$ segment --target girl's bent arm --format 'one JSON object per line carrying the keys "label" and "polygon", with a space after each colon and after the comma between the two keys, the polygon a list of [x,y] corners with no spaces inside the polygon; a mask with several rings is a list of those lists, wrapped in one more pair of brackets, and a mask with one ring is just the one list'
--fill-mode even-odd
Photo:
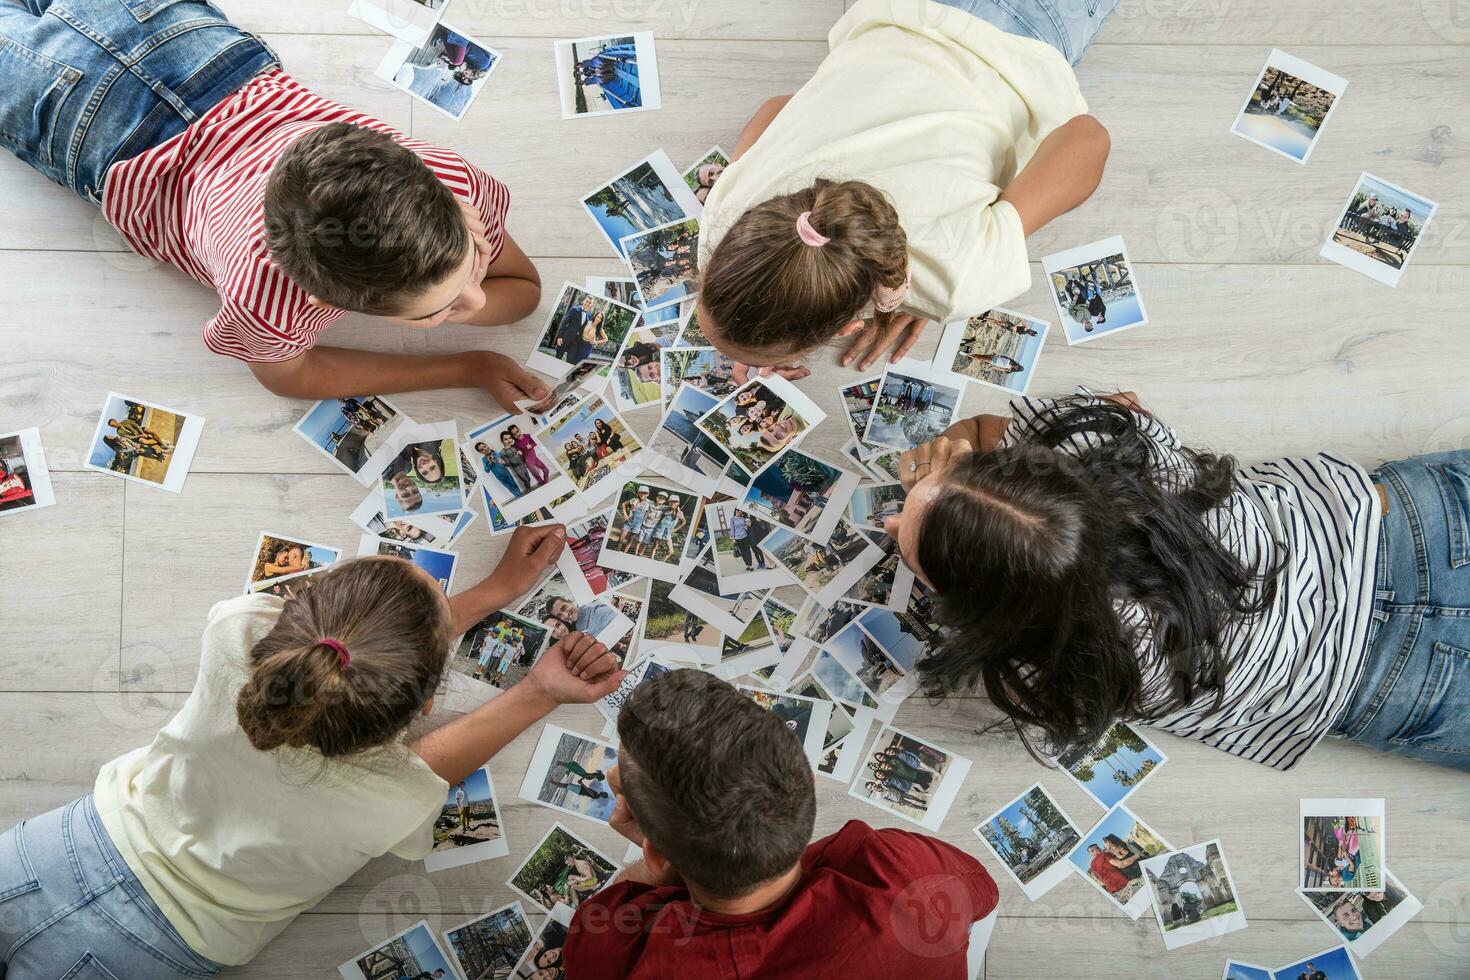
{"label": "girl's bent arm", "polygon": [[739,159],[760,137],[793,96],[789,94],[770,98],[760,106],[741,132],[731,158],[732,162]]}
{"label": "girl's bent arm", "polygon": [[998,200],[1011,202],[1019,215],[1024,233],[1028,236],[1051,221],[1087,200],[1099,184],[1110,149],[1110,138],[1107,131],[1095,117],[1086,114],[1076,116],[1044,138],[1027,166],[1011,181]]}

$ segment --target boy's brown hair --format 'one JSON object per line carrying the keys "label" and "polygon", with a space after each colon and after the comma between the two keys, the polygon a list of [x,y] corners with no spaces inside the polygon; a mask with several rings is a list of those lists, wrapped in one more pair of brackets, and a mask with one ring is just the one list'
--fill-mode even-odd
{"label": "boy's brown hair", "polygon": [[382,133],[348,123],[333,123],[319,128],[294,141],[272,168],[263,199],[266,241],[271,259],[297,284],[323,302],[345,310],[391,316],[402,312],[411,298],[440,283],[460,267],[470,250],[469,230],[453,193],[417,155]]}
{"label": "boy's brown hair", "polygon": [[717,897],[738,897],[791,869],[801,858],[814,828],[816,803],[813,774],[800,740],[775,716],[725,682],[700,670],[682,669],[658,675],[637,687],[619,713],[619,770],[624,796],[641,829],[685,879]]}
{"label": "boy's brown hair", "polygon": [[[782,354],[804,351],[825,342],[861,313],[876,287],[900,288],[904,283],[908,266],[907,238],[896,211],[881,191],[866,182],[819,179],[810,188],[768,200],[746,211],[720,240],[700,274],[700,300],[720,334],[744,348]],[[807,211],[811,226],[830,241],[819,247],[807,246],[798,235],[795,221]],[[892,314],[877,313],[879,325],[886,325]]]}
{"label": "boy's brown hair", "polygon": [[[266,752],[284,746],[315,749],[328,758],[355,754],[386,744],[404,730],[434,693],[448,657],[451,625],[441,593],[410,562],[376,557],[351,560],[310,576],[309,584],[285,603],[274,626],[249,652],[250,675],[237,696],[237,719],[253,747]],[[335,639],[349,651],[345,664],[340,652],[321,640]]]}

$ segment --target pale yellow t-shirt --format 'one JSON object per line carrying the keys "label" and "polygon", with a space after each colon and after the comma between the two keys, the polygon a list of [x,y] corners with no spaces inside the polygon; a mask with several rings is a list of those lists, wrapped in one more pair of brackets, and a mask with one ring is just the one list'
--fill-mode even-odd
{"label": "pale yellow t-shirt", "polygon": [[819,177],[863,180],[884,191],[895,206],[908,239],[912,283],[905,311],[943,322],[980,313],[1024,293],[1030,286],[1029,261],[1019,216],[1011,204],[996,199],[1051,131],[1087,109],[1072,68],[1058,51],[1041,41],[1005,33],[971,14],[927,0],[860,0],[837,23],[829,34],[830,54],[746,153],[728,167],[709,194],[701,222],[701,266],[727,231],[750,207],[809,186]]}
{"label": "pale yellow t-shirt", "polygon": [[102,822],[121,855],[182,938],[199,954],[227,965],[245,964],[298,915],[313,906],[372,859],[389,852],[406,859],[421,859],[432,848],[432,825],[447,801],[448,785],[401,741],[361,758],[326,762],[314,751],[283,749],[263,753],[252,747],[236,720],[235,700],[247,674],[247,654],[278,618],[283,600],[269,596],[246,596],[219,603],[209,612],[198,679],[184,706],[151,743],[103,766],[93,792]]}

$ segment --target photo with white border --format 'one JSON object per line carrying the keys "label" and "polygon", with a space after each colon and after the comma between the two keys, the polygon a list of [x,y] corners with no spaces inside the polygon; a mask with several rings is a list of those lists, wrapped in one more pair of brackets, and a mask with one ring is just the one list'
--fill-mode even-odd
{"label": "photo with white border", "polygon": [[1043,257],[1042,264],[1049,290],[1069,345],[1078,345],[1146,324],[1148,320],[1132,264],[1122,237],[1111,237]]}
{"label": "photo with white border", "polygon": [[[932,831],[939,829],[971,766],[970,760],[886,724],[877,733],[849,789],[849,795]],[[897,775],[899,763],[921,776],[926,788],[920,788],[920,780],[905,779]],[[885,766],[893,768],[886,775],[878,776]],[[876,761],[881,754],[887,761],[883,763]]]}
{"label": "photo with white border", "polygon": [[109,391],[90,444],[84,468],[175,493],[182,491],[205,421],[203,417]]}

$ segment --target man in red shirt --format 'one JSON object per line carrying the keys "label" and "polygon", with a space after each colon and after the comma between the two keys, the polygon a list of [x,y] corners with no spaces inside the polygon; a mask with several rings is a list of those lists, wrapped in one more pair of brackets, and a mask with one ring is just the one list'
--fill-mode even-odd
{"label": "man in red shirt", "polygon": [[896,977],[965,980],[970,926],[994,911],[998,888],[983,866],[967,853],[934,838],[895,829],[873,829],[859,820],[808,846],[815,819],[814,778],[801,744],[778,719],[726,683],[702,671],[685,669],[662,674],[637,687],[618,715],[619,764],[607,775],[619,799],[611,824],[643,849],[643,858],[608,887],[584,900],[576,912],[562,953],[567,978],[774,978],[842,976],[843,980],[891,980]]}
{"label": "man in red shirt", "polygon": [[96,205],[138,254],[172,264],[218,293],[221,307],[202,332],[210,350],[246,362],[261,384],[284,397],[323,398],[452,387],[482,387],[507,409],[516,398],[543,397],[546,386],[504,355],[483,350],[435,355],[367,351],[315,344],[317,333],[350,311],[370,314],[416,330],[451,322],[488,326],[516,322],[533,312],[541,297],[538,271],[503,229],[509,194],[501,183],[451,151],[413,140],[371,117],[319,97],[281,71],[275,55],[259,38],[236,27],[203,0],[22,0],[0,4],[0,143],[22,160]]}
{"label": "man in red shirt", "polygon": [[1090,869],[1091,873],[1109,894],[1115,894],[1123,889],[1128,884],[1128,878],[1118,870],[1107,853],[1098,844],[1090,844],[1087,851],[1091,854]]}

